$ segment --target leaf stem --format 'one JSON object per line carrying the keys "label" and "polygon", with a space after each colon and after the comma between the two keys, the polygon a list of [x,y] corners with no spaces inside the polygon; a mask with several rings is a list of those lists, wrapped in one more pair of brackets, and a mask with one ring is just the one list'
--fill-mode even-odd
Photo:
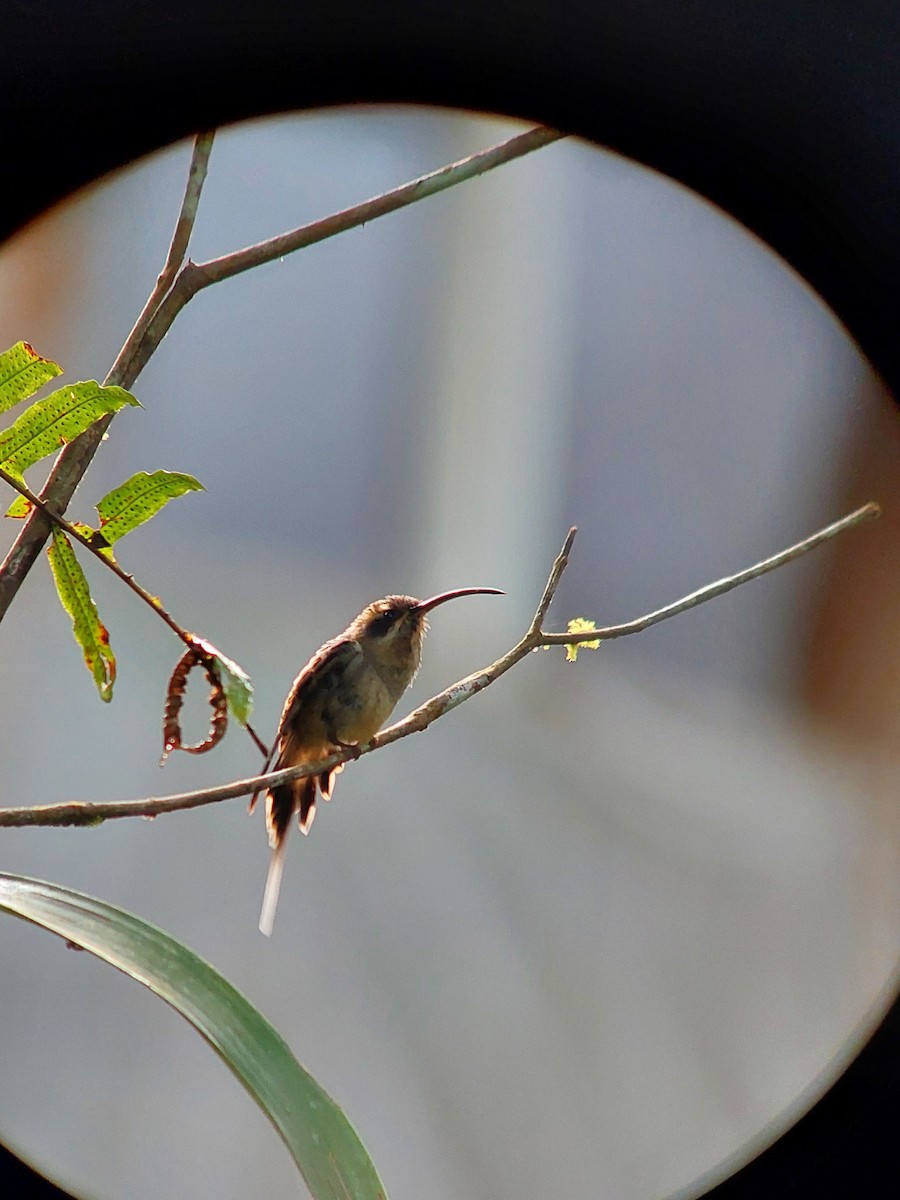
{"label": "leaf stem", "polygon": [[[42,512],[50,523],[59,527],[70,537],[78,542],[109,569],[133,592],[153,610],[194,654],[198,660],[217,672],[215,657],[208,652],[202,639],[180,626],[165,608],[160,600],[147,591],[129,574],[122,569],[113,557],[108,557],[92,544],[90,540],[76,527],[56,512],[26,485],[12,476],[0,466],[0,478],[16,490]],[[245,719],[241,723],[264,756],[268,758],[268,749]]]}
{"label": "leaf stem", "polygon": [[156,613],[185,644],[193,649],[197,648],[197,638],[178,624],[157,599],[148,592],[129,574],[122,569],[114,558],[109,558],[96,548],[86,536],[65,518],[53,510],[48,503],[35,493],[25,484],[16,479],[0,466],[0,478],[16,490],[44,515],[50,524],[54,524],[64,531],[68,536],[78,542],[117,576],[133,592],[153,609]]}

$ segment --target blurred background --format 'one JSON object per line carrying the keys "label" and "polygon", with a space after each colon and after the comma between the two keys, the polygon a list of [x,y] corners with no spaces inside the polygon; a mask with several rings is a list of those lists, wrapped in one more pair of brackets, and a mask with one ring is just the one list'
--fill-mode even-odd
{"label": "blurred background", "polygon": [[[270,738],[295,671],[376,596],[489,584],[508,596],[470,599],[436,612],[420,676],[397,715],[503,652],[523,633],[568,525],[580,531],[548,625],[582,614],[605,624],[631,619],[776,551],[872,497],[886,506],[883,520],[711,604],[566,665],[562,653],[539,654],[426,732],[347,768],[308,840],[293,834],[273,939],[256,931],[267,856],[263,819],[240,800],[158,819],[113,821],[95,830],[2,830],[0,867],[73,886],[135,911],[189,943],[262,1009],[358,1128],[393,1199],[664,1198],[769,1137],[826,1087],[885,1005],[897,957],[900,847],[897,806],[900,580],[896,552],[900,420],[843,328],[797,276],[746,230],[686,189],[614,154],[568,139],[444,194],[203,292],[185,310],[133,389],[145,407],[120,414],[68,513],[90,522],[93,502],[137,469],[196,473],[208,490],[177,501],[118,548],[121,564],[254,677],[257,730]],[[133,982],[25,923],[0,919],[0,1136],[73,1190],[103,1200],[296,1194],[297,1179],[283,1145],[225,1068],[180,1018]],[[163,693],[180,645],[110,574],[84,563],[120,663],[114,704],[101,705],[41,561],[3,624],[2,804],[133,798],[200,787],[255,773],[260,756],[239,728],[211,755],[158,764]],[[47,216],[0,251],[0,342],[24,338],[65,367],[67,380],[105,375],[160,271],[181,199],[190,148],[181,144],[114,177]],[[419,110],[360,109],[281,118],[218,134],[190,254],[200,261],[350,205],[517,132],[514,123]],[[186,733],[204,731],[207,714],[194,695]]]}

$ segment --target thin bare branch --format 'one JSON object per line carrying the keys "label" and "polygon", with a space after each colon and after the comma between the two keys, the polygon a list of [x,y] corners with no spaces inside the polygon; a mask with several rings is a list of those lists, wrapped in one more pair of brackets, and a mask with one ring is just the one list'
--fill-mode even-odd
{"label": "thin bare branch", "polygon": [[[0,568],[0,622],[4,616],[28,573],[36,561],[50,533],[47,509],[64,512],[109,427],[113,414],[107,414],[80,436],[64,447],[57,458],[41,494],[44,505],[37,505],[13,544]],[[105,379],[104,384],[130,387],[136,375],[131,373],[131,364],[136,348],[145,336],[148,325],[183,260],[193,227],[206,174],[213,137],[213,133],[200,133],[195,139],[184,197],[163,270],[149,299]]]}
{"label": "thin bare branch", "polygon": [[677,601],[638,619],[624,624],[576,634],[562,633],[543,633],[540,644],[545,646],[575,644],[596,639],[609,640],[641,632],[647,628],[706,602],[771,571],[805,554],[849,528],[880,516],[881,510],[878,504],[870,502],[798,543],[742,571],[705,586]]}
{"label": "thin bare branch", "polygon": [[165,263],[154,288],[119,353],[105,382],[128,386],[123,380],[129,379],[132,383],[135,377],[130,370],[130,360],[145,336],[147,328],[173,283],[185,257],[196,219],[201,194],[206,177],[214,138],[214,131],[198,133],[195,137],[184,197]]}
{"label": "thin bare branch", "polygon": [[321,219],[214,260],[190,265],[192,292],[317,243],[434,195],[566,137],[562,132],[544,127],[535,127],[484,150],[442,167],[379,195]]}
{"label": "thin bare branch", "polygon": [[536,127],[486,150],[476,153],[339,212],[216,259],[200,263],[187,263],[151,323],[132,363],[135,377],[155,351],[180,311],[198,292],[209,286],[251,269],[279,259],[457,185],[567,136],[561,132],[543,127]]}
{"label": "thin bare branch", "polygon": [[369,743],[324,759],[206,789],[167,796],[117,802],[72,802],[50,805],[0,809],[0,827],[60,825],[96,825],[108,819],[136,816],[150,817],[247,795],[298,778],[327,771],[332,767],[384,747],[411,734],[422,731],[440,717],[489,686],[538,647],[620,637],[637,632],[705,602],[794,559],[853,526],[881,515],[878,504],[869,503],[789,548],[741,572],[703,588],[670,605],[627,624],[576,634],[544,633],[540,626],[568,561],[576,530],[571,528],[552,569],[534,617],[522,639],[494,663],[461,679],[422,704],[405,718],[378,733]]}
{"label": "thin bare branch", "polygon": [[528,636],[534,636],[542,629],[543,623],[563,573],[567,565],[570,552],[577,531],[577,527],[571,527],[564,542],[563,546],[552,567],[549,578],[528,631]]}

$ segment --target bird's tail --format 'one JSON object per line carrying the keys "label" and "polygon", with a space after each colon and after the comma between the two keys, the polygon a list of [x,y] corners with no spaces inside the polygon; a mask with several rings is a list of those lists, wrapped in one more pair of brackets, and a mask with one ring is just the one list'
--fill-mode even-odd
{"label": "bird's tail", "polygon": [[310,776],[271,789],[267,796],[267,810],[266,814],[270,845],[272,850],[259,923],[260,931],[267,936],[271,936],[282,878],[286,840],[293,813],[297,812],[300,829],[306,834],[315,816],[317,781],[317,776]]}
{"label": "bird's tail", "polygon": [[271,935],[282,880],[287,830],[286,828],[272,848],[259,923],[259,929],[267,937]]}

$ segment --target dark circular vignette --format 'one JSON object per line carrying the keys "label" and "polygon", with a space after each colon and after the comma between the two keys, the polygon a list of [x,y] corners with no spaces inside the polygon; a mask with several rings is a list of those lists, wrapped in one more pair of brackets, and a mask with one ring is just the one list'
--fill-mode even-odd
{"label": "dark circular vignette", "polygon": [[[73,190],[116,168],[199,129],[288,110],[358,102],[406,102],[491,111],[557,126],[622,152],[679,180],[721,206],[770,244],[825,298],[896,395],[900,394],[900,235],[896,216],[900,192],[900,7],[892,0],[630,0],[396,0],[388,5],[356,0],[261,0],[253,6],[231,0],[160,0],[142,7],[107,0],[4,0],[0,24],[6,54],[0,99],[7,185],[0,190],[0,239]],[[844,1196],[850,1182],[858,1194],[881,1194],[881,1180],[897,1174],[896,1112],[900,1110],[900,1004],[896,1003],[853,1063],[821,1100],[769,1149],[705,1195],[721,1200]],[[7,1154],[4,1167],[10,1196],[63,1197],[63,1193]]]}
{"label": "dark circular vignette", "polygon": [[614,148],[685,183],[735,216],[784,256],[827,300],[895,392],[900,392],[900,346],[893,319],[900,306],[900,238],[894,216],[900,183],[900,97],[896,86],[900,12],[893,0],[628,0],[398,0],[376,6],[361,0],[260,0],[166,0],[139,6],[92,0],[69,6],[52,0],[6,0],[0,18],[5,45],[21,47],[4,70],[4,144],[9,181],[0,201],[0,238],[54,200],[115,167],[201,128],[281,111],[355,102],[412,102],[491,111],[550,124]]}
{"label": "dark circular vignette", "polygon": [[57,1186],[17,1157],[7,1146],[0,1145],[0,1192],[12,1200],[67,1200],[71,1200],[70,1194]]}

